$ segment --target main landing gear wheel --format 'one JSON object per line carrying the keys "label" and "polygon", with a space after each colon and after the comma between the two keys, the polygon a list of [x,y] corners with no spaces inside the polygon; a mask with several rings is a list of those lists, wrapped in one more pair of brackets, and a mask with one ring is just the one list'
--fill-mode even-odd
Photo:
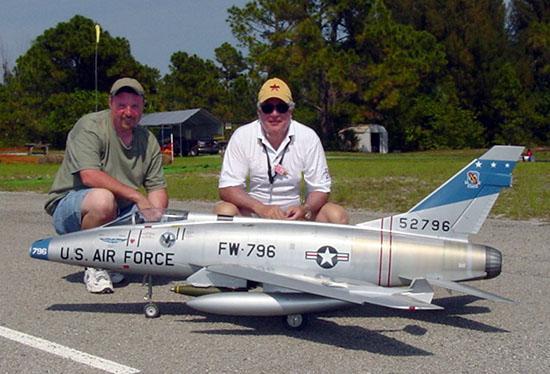
{"label": "main landing gear wheel", "polygon": [[292,330],[300,330],[304,328],[307,324],[308,320],[307,315],[299,314],[291,314],[283,317],[283,322],[287,328],[288,328]]}
{"label": "main landing gear wheel", "polygon": [[151,303],[146,304],[144,307],[144,313],[146,318],[156,318],[160,316],[160,311],[157,305],[151,302]]}

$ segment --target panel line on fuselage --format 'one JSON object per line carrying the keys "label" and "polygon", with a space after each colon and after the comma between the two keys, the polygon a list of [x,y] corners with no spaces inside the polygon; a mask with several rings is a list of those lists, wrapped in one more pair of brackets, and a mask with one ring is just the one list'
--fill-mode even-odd
{"label": "panel line on fuselage", "polygon": [[129,246],[131,234],[132,230],[128,230],[128,236],[126,241],[126,245],[127,247]]}

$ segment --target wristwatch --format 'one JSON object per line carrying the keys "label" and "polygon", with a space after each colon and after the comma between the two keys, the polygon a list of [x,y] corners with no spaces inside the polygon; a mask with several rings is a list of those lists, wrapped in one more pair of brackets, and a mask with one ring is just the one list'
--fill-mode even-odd
{"label": "wristwatch", "polygon": [[306,204],[304,204],[305,212],[304,216],[305,220],[309,220],[308,221],[312,219],[312,211],[310,207]]}

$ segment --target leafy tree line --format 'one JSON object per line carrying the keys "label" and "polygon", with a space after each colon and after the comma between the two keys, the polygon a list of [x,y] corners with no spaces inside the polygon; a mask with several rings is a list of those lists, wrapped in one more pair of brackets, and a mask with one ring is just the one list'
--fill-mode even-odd
{"label": "leafy tree line", "polygon": [[547,0],[511,0],[507,7],[502,0],[285,0],[254,0],[241,7],[230,7],[228,21],[240,48],[224,43],[215,50],[215,62],[179,50],[171,56],[169,72],[162,78],[158,70],[141,64],[131,55],[129,41],[103,31],[98,48],[98,98],[94,90],[95,22],[82,16],[76,16],[47,30],[34,41],[30,49],[17,59],[15,67],[10,70],[3,64],[4,79],[0,89],[0,144],[9,145],[41,140],[62,149],[68,131],[82,114],[95,110],[97,99],[101,109],[106,106],[108,88],[120,76],[133,76],[142,82],[149,93],[147,111],[176,110],[203,107],[228,123],[242,124],[254,118],[257,89],[267,76],[278,76],[290,83],[297,105],[294,118],[316,129],[327,149],[338,149],[338,130],[355,124],[376,123],[388,128],[391,150],[477,147],[500,143],[542,145],[550,143],[550,6]]}

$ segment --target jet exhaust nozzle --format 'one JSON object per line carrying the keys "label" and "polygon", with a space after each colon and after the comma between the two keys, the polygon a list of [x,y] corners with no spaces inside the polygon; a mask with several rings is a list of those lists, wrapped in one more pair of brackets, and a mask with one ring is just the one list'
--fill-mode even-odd
{"label": "jet exhaust nozzle", "polygon": [[500,251],[492,247],[486,246],[486,261],[485,270],[487,274],[485,279],[489,279],[497,277],[501,273],[502,265],[502,255]]}

